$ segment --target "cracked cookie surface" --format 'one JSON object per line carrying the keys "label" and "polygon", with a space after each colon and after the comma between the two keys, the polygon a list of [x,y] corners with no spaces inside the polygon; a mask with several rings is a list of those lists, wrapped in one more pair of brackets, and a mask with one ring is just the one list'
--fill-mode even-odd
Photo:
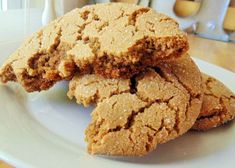
{"label": "cracked cookie surface", "polygon": [[218,80],[212,77],[205,74],[203,74],[203,82],[204,86],[203,87],[204,95],[202,107],[201,111],[198,118],[195,123],[192,129],[197,130],[204,130],[202,131],[208,130],[212,128],[217,127],[235,118],[235,96],[233,92],[228,89],[225,85]]}
{"label": "cracked cookie surface", "polygon": [[127,78],[141,71],[147,66],[152,66],[160,60],[174,58],[180,56],[188,50],[188,41],[185,33],[179,29],[178,24],[172,19],[162,14],[156,12],[152,9],[125,3],[110,3],[108,4],[102,4],[86,6],[80,9],[76,9],[57,19],[37,32],[28,39],[20,48],[16,50],[4,64],[0,70],[0,79],[2,82],[15,81],[19,83],[29,92],[45,90],[51,87],[58,81],[64,79],[69,79],[76,73],[84,74],[90,72],[113,78]]}
{"label": "cracked cookie surface", "polygon": [[82,103],[85,107],[93,103],[99,102],[106,98],[108,98],[115,94],[119,94],[130,91],[130,80],[126,79],[115,79],[105,78],[99,75],[91,74],[85,74],[87,75],[76,76],[70,81],[69,86],[69,91],[67,95],[71,99],[76,96],[77,103],[80,104]]}
{"label": "cracked cookie surface", "polygon": [[[68,95],[76,98],[78,102],[87,105],[90,103],[98,103],[92,114],[92,121],[86,131],[86,139],[88,143],[88,152],[92,154],[118,155],[121,156],[138,156],[147,154],[156,148],[157,144],[164,143],[181,135],[191,128],[199,114],[202,102],[202,86],[201,75],[197,67],[189,56],[185,56],[174,61],[161,62],[156,68],[149,68],[139,74],[134,76],[127,80],[119,79],[115,79],[116,81],[110,82],[109,80],[97,75],[86,75],[74,77],[70,84]],[[85,93],[87,90],[88,94]]]}

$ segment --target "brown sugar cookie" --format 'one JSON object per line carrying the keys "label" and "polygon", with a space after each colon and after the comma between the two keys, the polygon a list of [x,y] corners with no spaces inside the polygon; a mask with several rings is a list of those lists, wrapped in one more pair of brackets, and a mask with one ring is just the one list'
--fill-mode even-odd
{"label": "brown sugar cookie", "polygon": [[203,74],[203,80],[204,88],[203,86],[204,94],[202,108],[198,118],[195,123],[192,129],[197,130],[202,130],[204,131],[212,128],[217,127],[235,118],[235,95],[222,83],[218,80],[212,77],[205,74]]}
{"label": "brown sugar cookie", "polygon": [[119,94],[127,92],[130,92],[130,80],[128,79],[115,79],[105,78],[99,75],[91,74],[85,74],[87,75],[76,76],[70,81],[69,86],[69,91],[67,95],[71,100],[74,96],[76,99],[78,104],[82,104],[81,103],[85,106],[87,106],[93,103],[101,102],[103,99],[111,97],[112,95]]}
{"label": "brown sugar cookie", "polygon": [[123,3],[110,3],[106,4],[101,4],[86,6],[80,9],[76,9],[57,19],[34,34],[11,55],[9,59],[5,62],[0,70],[0,81],[4,82],[13,81],[20,83],[28,92],[45,90],[51,87],[58,81],[64,79],[69,79],[78,73],[82,74],[90,72],[113,78],[127,78],[141,71],[147,66],[154,66],[159,60],[175,58],[180,56],[188,51],[188,42],[186,34],[179,29],[178,23],[172,19],[149,8]]}
{"label": "brown sugar cookie", "polygon": [[201,75],[197,67],[190,57],[186,56],[174,61],[162,62],[155,68],[149,68],[142,72],[132,77],[128,80],[118,79],[111,81],[100,76],[96,75],[86,75],[74,77],[71,82],[68,94],[70,98],[75,97],[79,103],[87,105],[93,102],[98,104],[92,113],[92,121],[86,131],[86,140],[88,143],[88,152],[92,154],[117,155],[122,156],[137,156],[144,155],[155,149],[158,144],[164,143],[181,135],[191,128],[199,114],[202,102],[202,86]]}

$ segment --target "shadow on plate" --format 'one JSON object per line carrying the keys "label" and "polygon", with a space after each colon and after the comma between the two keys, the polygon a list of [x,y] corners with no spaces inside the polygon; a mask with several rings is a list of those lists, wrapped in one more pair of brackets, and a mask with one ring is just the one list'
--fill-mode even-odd
{"label": "shadow on plate", "polygon": [[69,104],[73,102],[74,101],[70,101],[70,100],[67,96],[68,87],[68,83],[67,81],[63,81],[61,82],[56,84],[50,89],[49,90],[40,92],[40,94],[38,94],[38,92],[31,93],[29,94],[30,98],[34,98],[37,99],[39,97],[44,97],[46,101],[47,100],[51,102],[54,102],[62,104]]}
{"label": "shadow on plate", "polygon": [[0,85],[3,90],[11,95],[13,95],[22,103],[26,101],[28,99],[33,100],[31,99],[36,99],[39,97],[45,97],[43,98],[50,100],[48,101],[64,104],[72,103],[71,102],[67,96],[68,86],[68,82],[64,81],[54,85],[49,91],[41,91],[39,95],[39,92],[33,92],[29,93],[25,91],[21,85],[14,83],[7,83],[9,84],[5,85],[6,84]]}

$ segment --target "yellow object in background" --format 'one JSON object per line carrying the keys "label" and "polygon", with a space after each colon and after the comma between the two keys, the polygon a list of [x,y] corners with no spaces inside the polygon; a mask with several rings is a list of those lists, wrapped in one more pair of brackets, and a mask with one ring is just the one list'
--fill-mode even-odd
{"label": "yellow object in background", "polygon": [[[179,16],[181,17],[185,17],[192,16],[197,13],[200,8],[200,3],[198,2],[183,0],[179,0],[181,1],[176,1],[176,3],[174,9],[175,13]],[[225,17],[223,25],[224,29],[231,31],[235,31],[235,6],[233,6],[228,8],[227,13]]]}
{"label": "yellow object in background", "polygon": [[228,30],[232,30],[235,31],[235,7],[231,7],[229,8],[224,21],[224,28]]}
{"label": "yellow object in background", "polygon": [[200,7],[200,3],[198,2],[190,1],[186,1],[186,0],[184,1],[176,1],[174,8],[174,10],[176,14],[177,15],[181,17],[186,17],[191,16],[197,13]]}
{"label": "yellow object in background", "polygon": [[0,160],[0,168],[13,168],[13,167]]}

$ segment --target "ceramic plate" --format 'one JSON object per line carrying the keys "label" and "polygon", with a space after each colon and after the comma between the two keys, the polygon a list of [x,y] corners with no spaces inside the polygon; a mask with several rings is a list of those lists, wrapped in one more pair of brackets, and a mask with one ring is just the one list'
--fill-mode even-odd
{"label": "ceramic plate", "polygon": [[[159,145],[157,149],[149,155],[139,158],[127,158],[105,157],[92,156],[86,153],[86,145],[84,141],[84,131],[90,120],[90,113],[93,107],[87,108],[77,104],[66,97],[67,87],[67,83],[63,82],[58,84],[50,90],[46,92],[26,94],[18,85],[13,84],[5,86],[0,85],[0,157],[10,163],[17,166],[26,168],[30,167],[45,168],[85,167],[89,168],[93,167],[100,168],[110,167],[114,168],[145,167],[177,167],[181,168],[186,167],[194,168],[203,167],[235,167],[234,152],[235,154],[235,122],[231,122],[224,126],[205,132],[190,132],[174,140],[162,145]],[[208,63],[201,60],[194,59],[202,71],[219,79],[235,93],[235,74],[214,65]]]}

